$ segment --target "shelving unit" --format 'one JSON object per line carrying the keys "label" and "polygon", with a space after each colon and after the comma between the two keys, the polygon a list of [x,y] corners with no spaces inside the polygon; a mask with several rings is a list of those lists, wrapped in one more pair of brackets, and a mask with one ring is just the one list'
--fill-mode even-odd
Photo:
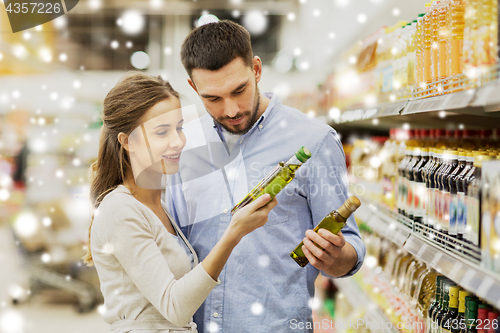
{"label": "shelving unit", "polygon": [[483,268],[475,261],[464,256],[442,248],[442,245],[423,236],[421,231],[417,226],[410,227],[408,224],[412,222],[404,216],[388,209],[366,198],[360,198],[362,205],[355,214],[356,218],[364,222],[378,234],[390,240],[396,244],[422,260],[428,265],[444,275],[449,277],[464,288],[477,295],[498,308],[500,308],[500,275]]}
{"label": "shelving unit", "polygon": [[399,330],[388,324],[390,321],[380,308],[363,292],[353,278],[338,279],[334,280],[336,285],[353,308],[362,308],[364,311],[364,315],[361,319],[365,324],[370,323],[372,327],[375,326],[380,327],[380,332],[391,333],[400,333]]}
{"label": "shelving unit", "polygon": [[[373,119],[380,118],[378,128],[389,128],[406,121],[427,127],[431,125],[435,127],[449,125],[450,121],[467,124],[469,126],[495,128],[500,126],[500,105],[500,78],[486,83],[477,88],[470,88],[465,90],[427,98],[400,99],[389,103],[385,103],[369,108],[355,108],[343,111],[338,122],[332,125],[336,128],[351,127],[364,127],[369,126],[373,128]],[[446,111],[445,117],[438,115],[437,111]],[[483,119],[477,119],[477,116],[488,117],[488,122]],[[428,124],[431,117],[433,124]]]}

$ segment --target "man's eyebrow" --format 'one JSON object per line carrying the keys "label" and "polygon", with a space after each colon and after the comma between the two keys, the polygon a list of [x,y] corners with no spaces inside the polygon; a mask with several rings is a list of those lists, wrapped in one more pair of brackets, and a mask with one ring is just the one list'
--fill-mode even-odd
{"label": "man's eyebrow", "polygon": [[[168,124],[160,124],[153,128],[154,129],[161,127],[169,127],[172,125]],[[185,121],[184,120],[184,119],[182,119],[177,123],[180,124]]]}
{"label": "man's eyebrow", "polygon": [[[249,82],[248,80],[244,83],[243,83],[233,90],[232,93],[234,93],[240,90],[245,87],[248,83]],[[211,98],[218,98],[219,96],[204,94],[199,95],[204,98],[210,99]]]}

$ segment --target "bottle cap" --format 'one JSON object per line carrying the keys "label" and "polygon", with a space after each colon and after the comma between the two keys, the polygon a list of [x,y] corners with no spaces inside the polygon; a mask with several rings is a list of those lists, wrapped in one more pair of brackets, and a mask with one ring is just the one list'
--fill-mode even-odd
{"label": "bottle cap", "polygon": [[418,15],[419,19],[420,18],[426,15],[424,14],[426,13],[421,13],[419,14]]}
{"label": "bottle cap", "polygon": [[295,155],[300,162],[305,163],[311,156],[311,152],[305,147],[301,147],[296,153]]}
{"label": "bottle cap", "polygon": [[453,286],[449,288],[449,298],[450,296],[449,302],[449,306],[453,308],[458,308],[459,304],[458,299],[460,287],[456,286]]}
{"label": "bottle cap", "polygon": [[454,138],[456,139],[460,139],[463,135],[463,130],[459,129],[455,129],[454,134]]}
{"label": "bottle cap", "polygon": [[490,137],[493,133],[494,132],[490,129],[481,129],[480,132],[480,138],[482,139],[486,139]]}
{"label": "bottle cap", "polygon": [[355,211],[359,208],[361,204],[360,200],[356,197],[355,196],[351,196],[346,200],[342,206],[337,209],[337,211],[342,217],[346,219]]}
{"label": "bottle cap", "polygon": [[458,311],[462,313],[465,313],[465,300],[466,296],[470,296],[470,293],[466,291],[462,290],[460,290],[459,293],[459,309]]}
{"label": "bottle cap", "polygon": [[478,155],[480,156],[475,156],[473,166],[477,168],[477,167],[481,168],[484,161],[491,160],[492,158],[492,157],[485,155]]}
{"label": "bottle cap", "polygon": [[444,132],[446,133],[446,138],[450,138],[449,139],[453,137],[454,137],[455,131],[453,130],[448,129]]}

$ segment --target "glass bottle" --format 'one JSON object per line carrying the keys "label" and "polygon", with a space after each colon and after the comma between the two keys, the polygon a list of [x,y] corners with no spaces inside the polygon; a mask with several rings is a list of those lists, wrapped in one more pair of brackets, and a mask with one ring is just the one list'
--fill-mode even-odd
{"label": "glass bottle", "polygon": [[296,170],[312,156],[310,152],[306,147],[302,147],[285,163],[281,162],[263,179],[234,207],[232,208],[231,213],[233,214],[262,195],[267,193],[271,195],[271,199],[279,193],[295,176]]}
{"label": "glass bottle", "polygon": [[441,275],[437,275],[439,276],[436,276],[436,285],[435,298],[434,302],[430,305],[428,309],[427,321],[428,332],[432,332],[432,321],[433,315],[436,309],[440,306],[441,300],[441,294],[442,280],[446,278],[445,277]]}
{"label": "glass bottle", "polygon": [[426,193],[425,184],[423,176],[423,171],[429,160],[429,148],[421,148],[420,151],[421,158],[420,159],[413,169],[414,187],[414,197],[413,208],[414,206],[413,215],[413,220],[417,223],[422,224],[426,211],[425,205],[426,201],[425,195]]}
{"label": "glass bottle", "polygon": [[457,206],[457,239],[463,240],[464,235],[465,231],[466,215],[465,192],[465,183],[464,179],[470,170],[473,166],[473,159],[472,152],[465,152],[465,164],[464,168],[461,173],[457,177],[456,181],[457,191],[457,197],[458,201]]}
{"label": "glass bottle", "polygon": [[405,177],[407,181],[407,190],[406,215],[408,218],[413,219],[414,211],[414,199],[415,186],[413,170],[415,166],[416,166],[420,159],[420,148],[413,148],[412,150],[413,154],[412,158],[408,164],[405,169]]}
{"label": "glass bottle", "polygon": [[459,292],[459,302],[458,313],[456,318],[452,320],[451,325],[451,333],[460,333],[460,331],[466,327],[465,322],[465,298],[471,294],[467,291],[461,290]]}
{"label": "glass bottle", "polygon": [[466,153],[463,151],[458,151],[458,163],[454,170],[450,174],[448,178],[448,183],[450,190],[450,199],[449,218],[450,224],[449,231],[449,235],[454,238],[456,238],[458,234],[458,226],[457,222],[458,208],[457,179],[460,174],[464,170],[466,162]]}
{"label": "glass bottle", "polygon": [[405,150],[405,156],[399,164],[398,169],[398,213],[405,215],[407,196],[406,191],[406,182],[404,170],[408,164],[412,157],[412,148],[408,146]]}
{"label": "glass bottle", "polygon": [[441,201],[440,180],[441,174],[446,165],[444,157],[446,150],[438,150],[438,167],[434,173],[433,178],[434,187],[433,185],[434,193],[434,214],[433,218],[435,222],[435,227],[438,232],[442,232],[443,228],[442,223],[440,218],[441,216]]}
{"label": "glass bottle", "polygon": [[444,296],[442,305],[441,310],[437,312],[435,316],[436,318],[436,323],[438,331],[438,333],[442,333],[442,325],[443,319],[449,310],[450,288],[451,287],[456,285],[455,283],[449,280],[447,282],[443,284],[444,288]]}
{"label": "glass bottle", "polygon": [[449,216],[450,202],[450,192],[448,179],[452,172],[458,165],[458,150],[448,150],[444,157],[446,165],[443,169],[440,177],[439,178],[439,186],[441,194],[440,209],[440,214],[439,218],[441,222],[444,235],[449,235],[450,214]]}
{"label": "glass bottle", "polygon": [[467,230],[469,231],[468,236],[469,241],[476,247],[479,249],[481,248],[480,240],[481,228],[481,180],[481,167],[483,162],[487,160],[491,159],[491,156],[481,155],[475,159],[474,163],[475,171],[474,178],[471,182],[468,187],[467,208]]}
{"label": "glass bottle", "polygon": [[443,333],[451,333],[451,325],[453,320],[457,318],[458,312],[459,300],[458,302],[460,288],[457,286],[451,286],[449,289],[449,310],[445,315],[442,320],[441,328]]}
{"label": "glass bottle", "polygon": [[[361,204],[358,198],[354,196],[350,196],[338,210],[334,210],[321,220],[319,224],[315,227],[313,231],[317,232],[321,229],[325,229],[335,234],[336,234],[347,224],[347,220],[349,217]],[[301,267],[305,267],[309,262],[302,250],[303,242],[301,242],[294,250],[290,255]],[[321,248],[318,244],[314,244],[320,248]]]}

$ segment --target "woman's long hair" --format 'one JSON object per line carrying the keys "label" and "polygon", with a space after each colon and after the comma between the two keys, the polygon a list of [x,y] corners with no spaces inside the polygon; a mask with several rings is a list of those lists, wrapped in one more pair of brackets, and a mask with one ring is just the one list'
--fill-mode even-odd
{"label": "woman's long hair", "polygon": [[[91,183],[90,198],[94,212],[108,193],[124,182],[132,170],[129,156],[127,152],[118,141],[118,134],[122,132],[128,135],[139,125],[142,118],[147,111],[159,102],[174,97],[179,99],[179,94],[172,88],[170,84],[159,76],[155,77],[139,72],[129,72],[121,78],[118,82],[108,93],[103,104],[103,124],[100,135],[98,156],[97,161],[92,164],[89,171],[89,176]],[[94,218],[93,212],[89,232],[89,238],[87,242],[87,254],[81,259],[89,266],[93,266],[93,261],[90,244],[91,229]]]}

